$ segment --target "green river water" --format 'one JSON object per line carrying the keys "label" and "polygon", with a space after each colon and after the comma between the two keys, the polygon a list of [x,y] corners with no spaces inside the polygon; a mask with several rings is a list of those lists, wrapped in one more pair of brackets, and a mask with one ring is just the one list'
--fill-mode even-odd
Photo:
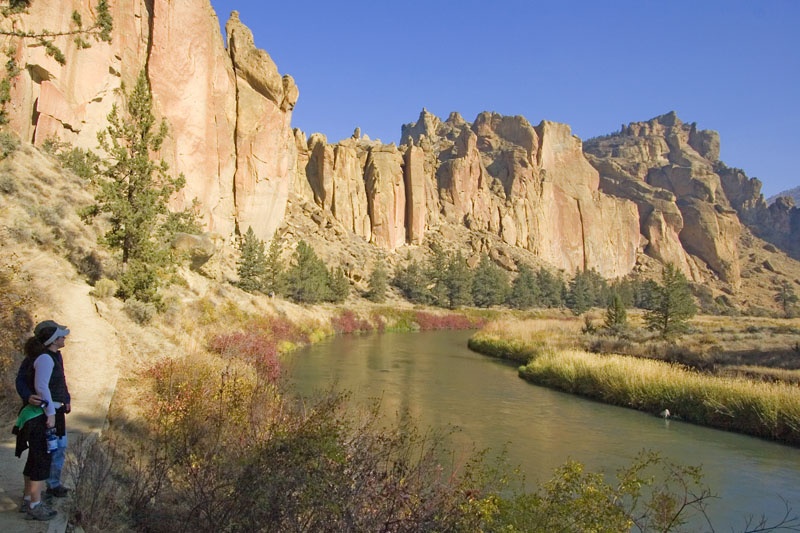
{"label": "green river water", "polygon": [[[516,367],[472,352],[466,346],[471,332],[449,332],[395,333],[337,337],[298,352],[288,361],[290,377],[296,391],[306,397],[331,387],[351,392],[354,401],[367,405],[379,397],[384,415],[392,417],[409,414],[420,428],[456,428],[455,443],[466,450],[506,447],[509,463],[520,466],[530,483],[548,478],[554,469],[569,459],[579,460],[591,468],[611,472],[628,463],[641,449],[654,450],[676,462],[702,466],[706,482],[719,498],[710,502],[710,514],[717,531],[743,530],[746,515],[781,518],[786,510],[781,497],[787,500],[796,513],[800,513],[800,450],[741,435],[701,427],[673,420],[665,421],[652,414],[610,406],[529,384],[517,377]],[[665,406],[678,415],[681,406]]]}

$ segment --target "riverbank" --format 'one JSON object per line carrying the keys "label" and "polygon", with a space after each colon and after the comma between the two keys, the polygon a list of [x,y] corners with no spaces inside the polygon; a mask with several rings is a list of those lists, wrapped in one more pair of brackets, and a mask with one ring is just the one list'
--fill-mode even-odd
{"label": "riverbank", "polygon": [[523,363],[519,370],[520,377],[535,384],[594,399],[606,403],[657,414],[666,409],[674,416],[686,421],[710,427],[746,434],[796,446],[800,444],[800,391],[796,384],[782,381],[772,382],[705,373],[674,363],[645,358],[611,354],[596,354],[580,349],[577,326],[559,323],[533,325],[530,321],[507,326],[491,324],[470,339],[469,347],[477,352]]}

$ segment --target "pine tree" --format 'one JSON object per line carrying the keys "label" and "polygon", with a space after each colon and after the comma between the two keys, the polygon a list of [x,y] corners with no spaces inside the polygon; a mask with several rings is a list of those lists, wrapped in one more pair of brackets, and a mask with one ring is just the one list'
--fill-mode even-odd
{"label": "pine tree", "polygon": [[657,332],[664,338],[672,337],[684,331],[688,325],[688,321],[697,313],[697,308],[690,290],[688,281],[683,274],[672,263],[667,263],[664,267],[661,286],[659,285],[654,296],[654,307],[645,314],[645,321],[649,329]]}
{"label": "pine tree", "polygon": [[565,285],[562,279],[542,267],[537,273],[536,278],[537,285],[539,288],[539,300],[537,303],[543,307],[552,308],[560,307],[563,303],[565,295],[566,289]]}
{"label": "pine tree", "polygon": [[449,256],[439,244],[435,242],[430,245],[432,255],[426,265],[425,272],[425,279],[431,299],[431,304],[441,307],[448,307],[450,304],[450,291],[447,280],[449,265],[451,261]]}
{"label": "pine tree", "polygon": [[153,111],[149,85],[144,71],[141,71],[133,91],[127,95],[127,110],[121,111],[115,103],[108,117],[109,127],[98,134],[99,148],[107,155],[98,162],[95,178],[100,186],[96,195],[97,211],[109,213],[110,229],[102,239],[110,248],[120,250],[123,270],[119,280],[119,295],[124,299],[132,297],[146,302],[157,300],[156,292],[159,285],[159,270],[169,264],[169,256],[165,242],[156,237],[164,236],[163,227],[167,218],[167,201],[172,194],[184,186],[184,176],[172,177],[168,175],[168,166],[163,160],[157,163],[150,160],[150,154],[159,150],[168,130],[164,121],[157,127]]}
{"label": "pine tree", "polygon": [[265,254],[265,246],[263,241],[257,238],[251,226],[248,229],[241,241],[240,246],[240,258],[237,264],[237,271],[239,278],[237,285],[240,288],[248,292],[266,292],[267,260]]}
{"label": "pine tree", "polygon": [[427,286],[428,279],[426,270],[416,261],[411,261],[405,268],[398,268],[392,281],[392,284],[399,289],[405,298],[414,303],[423,304],[432,304],[434,300]]}
{"label": "pine tree", "polygon": [[539,291],[534,272],[528,266],[520,264],[518,267],[518,276],[513,280],[510,294],[508,300],[509,305],[517,309],[528,309],[534,307],[539,300]]}
{"label": "pine tree", "polygon": [[328,274],[328,294],[325,299],[334,303],[340,303],[344,302],[349,294],[350,286],[344,271],[341,267],[338,267],[330,270]]}
{"label": "pine tree", "polygon": [[281,244],[276,235],[272,239],[266,255],[266,270],[264,278],[264,293],[272,295],[277,294],[282,296],[286,294],[286,289],[285,268],[281,258]]}
{"label": "pine tree", "polygon": [[622,298],[620,294],[615,292],[612,295],[607,306],[604,321],[606,329],[615,334],[621,333],[627,325],[627,312]]}
{"label": "pine tree", "polygon": [[296,302],[305,303],[316,303],[330,299],[329,285],[329,275],[326,265],[306,242],[300,240],[294,253],[293,264],[287,272],[287,295]]}
{"label": "pine tree", "polygon": [[567,307],[576,315],[580,315],[590,309],[593,303],[593,297],[591,293],[591,289],[588,278],[583,272],[578,271],[570,282],[566,300]]}
{"label": "pine tree", "polygon": [[366,296],[370,301],[377,303],[385,302],[388,282],[388,275],[385,267],[382,261],[379,261],[371,272],[368,282],[368,290]]}
{"label": "pine tree", "polygon": [[454,309],[458,307],[472,305],[472,274],[466,263],[467,262],[460,251],[449,258],[444,281],[444,285],[446,289],[447,305],[449,308]]}
{"label": "pine tree", "polygon": [[483,256],[473,275],[472,286],[472,298],[475,305],[479,307],[487,307],[503,304],[509,294],[509,283],[505,272],[486,256]]}

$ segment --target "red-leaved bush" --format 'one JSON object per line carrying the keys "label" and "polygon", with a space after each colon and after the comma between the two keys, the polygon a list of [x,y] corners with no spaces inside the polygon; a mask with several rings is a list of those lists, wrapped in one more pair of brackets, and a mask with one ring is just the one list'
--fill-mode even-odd
{"label": "red-leaved bush", "polygon": [[481,327],[483,319],[474,319],[463,315],[455,314],[435,314],[418,311],[415,314],[415,320],[422,331],[437,330],[454,330],[475,329]]}
{"label": "red-leaved bush", "polygon": [[334,330],[338,334],[350,334],[356,332],[365,332],[374,330],[376,328],[369,322],[371,321],[358,317],[352,310],[343,310],[340,314],[331,318],[331,324]]}
{"label": "red-leaved bush", "polygon": [[270,335],[258,331],[250,330],[216,335],[209,343],[209,348],[224,357],[242,359],[253,365],[260,373],[273,382],[279,378],[281,373],[276,339]]}
{"label": "red-leaved bush", "polygon": [[302,330],[285,318],[279,317],[269,317],[256,320],[247,325],[243,331],[219,334],[213,337],[209,343],[209,349],[225,357],[241,359],[250,363],[264,376],[273,383],[281,376],[281,367],[278,358],[278,347],[281,342],[304,343],[309,342],[307,336]]}

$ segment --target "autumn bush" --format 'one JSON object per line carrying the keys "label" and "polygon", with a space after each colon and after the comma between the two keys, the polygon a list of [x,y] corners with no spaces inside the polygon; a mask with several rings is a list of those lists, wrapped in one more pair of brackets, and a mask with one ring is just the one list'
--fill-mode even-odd
{"label": "autumn bush", "polygon": [[451,313],[446,313],[440,314],[421,311],[415,312],[415,320],[418,325],[420,330],[424,331],[437,330],[455,330],[476,329],[482,325],[482,320],[477,318],[470,317],[463,314]]}
{"label": "autumn bush", "polygon": [[331,318],[332,327],[337,334],[350,334],[358,332],[368,332],[377,329],[370,321],[359,316],[351,310],[346,309]]}
{"label": "autumn bush", "polygon": [[210,350],[226,359],[236,358],[251,364],[259,372],[271,382],[277,381],[281,374],[279,355],[284,352],[298,345],[308,344],[308,338],[305,332],[295,324],[284,318],[274,316],[252,320],[245,325],[242,330],[216,334],[210,340],[208,346]]}

